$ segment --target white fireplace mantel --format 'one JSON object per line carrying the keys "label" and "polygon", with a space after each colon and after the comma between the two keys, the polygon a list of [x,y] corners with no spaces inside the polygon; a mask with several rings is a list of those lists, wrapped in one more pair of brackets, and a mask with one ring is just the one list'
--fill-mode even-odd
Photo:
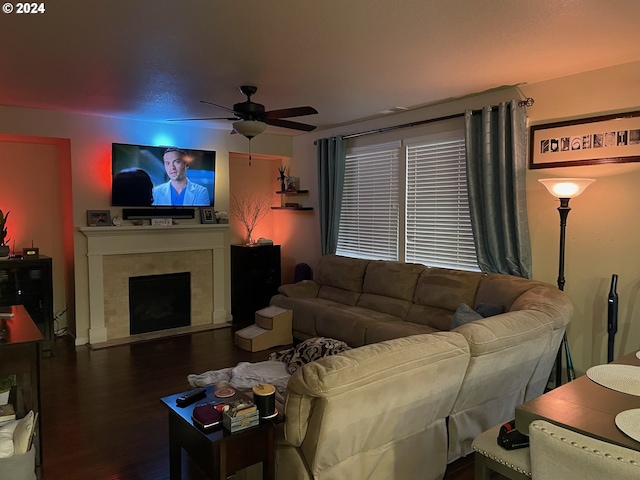
{"label": "white fireplace mantel", "polygon": [[104,275],[103,265],[104,257],[112,255],[144,254],[174,252],[183,252],[195,250],[210,250],[212,255],[213,305],[211,324],[225,324],[230,317],[230,310],[225,299],[226,271],[227,257],[229,253],[229,224],[204,225],[198,224],[186,224],[184,225],[158,226],[126,226],[78,227],[87,239],[90,326],[89,333],[89,343],[93,345],[109,341],[105,318]]}

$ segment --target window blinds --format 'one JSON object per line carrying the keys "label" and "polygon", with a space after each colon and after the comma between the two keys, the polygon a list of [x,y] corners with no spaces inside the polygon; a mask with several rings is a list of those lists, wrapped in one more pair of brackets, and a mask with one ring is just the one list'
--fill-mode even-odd
{"label": "window blinds", "polygon": [[398,188],[399,174],[399,142],[394,142],[375,146],[352,149],[347,154],[345,166],[345,177],[337,249],[336,254],[360,258],[390,260],[398,260],[399,192]]}
{"label": "window blinds", "polygon": [[435,266],[479,271],[477,261],[469,211],[466,177],[465,156],[465,144],[463,132],[452,132],[452,135],[407,144],[406,149],[407,163],[405,261]]}

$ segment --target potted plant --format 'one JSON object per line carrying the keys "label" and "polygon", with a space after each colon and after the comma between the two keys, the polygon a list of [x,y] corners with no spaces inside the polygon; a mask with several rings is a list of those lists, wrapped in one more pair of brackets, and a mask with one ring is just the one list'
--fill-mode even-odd
{"label": "potted plant", "polygon": [[4,375],[6,376],[0,376],[0,405],[4,405],[8,404],[10,391],[13,384],[13,380],[12,376]]}
{"label": "potted plant", "polygon": [[9,210],[5,216],[3,212],[4,211],[0,210],[0,257],[7,257],[10,252],[9,246],[5,243],[9,240],[7,237],[7,233],[6,222],[10,213]]}

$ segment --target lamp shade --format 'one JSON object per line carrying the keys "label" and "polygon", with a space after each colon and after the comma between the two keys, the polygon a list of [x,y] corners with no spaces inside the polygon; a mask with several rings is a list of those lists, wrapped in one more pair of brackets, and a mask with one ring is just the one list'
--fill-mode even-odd
{"label": "lamp shade", "polygon": [[263,132],[266,128],[267,124],[263,122],[250,120],[245,120],[243,121],[238,121],[233,123],[233,127],[236,132],[250,139]]}
{"label": "lamp shade", "polygon": [[550,194],[558,198],[574,198],[580,195],[589,185],[595,181],[595,179],[579,178],[551,178],[547,179],[539,179],[538,181],[546,187]]}

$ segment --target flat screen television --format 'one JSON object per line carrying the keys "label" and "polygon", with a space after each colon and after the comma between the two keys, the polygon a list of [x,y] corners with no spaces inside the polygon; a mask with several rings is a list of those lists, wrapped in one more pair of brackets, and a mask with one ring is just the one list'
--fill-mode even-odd
{"label": "flat screen television", "polygon": [[154,207],[159,206],[186,207],[213,206],[215,189],[215,151],[112,143],[112,189],[111,202],[112,206],[132,207]]}

